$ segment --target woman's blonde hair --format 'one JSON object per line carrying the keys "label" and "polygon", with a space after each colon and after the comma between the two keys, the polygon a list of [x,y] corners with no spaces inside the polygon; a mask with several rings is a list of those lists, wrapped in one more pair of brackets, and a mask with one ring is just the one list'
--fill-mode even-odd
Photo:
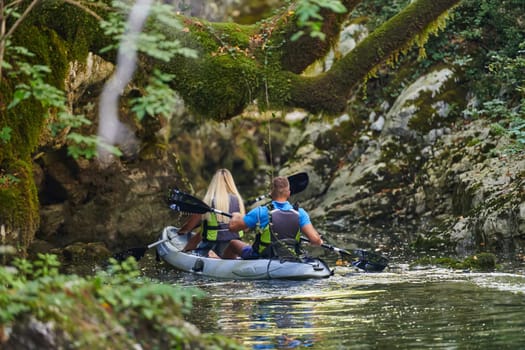
{"label": "woman's blonde hair", "polygon": [[[230,200],[229,195],[231,194],[237,197],[239,205],[239,211],[243,216],[245,213],[245,208],[242,197],[238,191],[232,175],[228,169],[218,169],[214,175],[209,185],[203,201],[214,208],[230,214]],[[230,218],[220,215],[217,216],[219,221],[228,223]]]}

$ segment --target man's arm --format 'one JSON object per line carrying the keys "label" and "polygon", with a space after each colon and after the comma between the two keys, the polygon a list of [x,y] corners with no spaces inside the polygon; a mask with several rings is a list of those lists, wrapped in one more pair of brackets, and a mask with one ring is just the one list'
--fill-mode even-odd
{"label": "man's arm", "polygon": [[311,223],[304,225],[301,229],[302,233],[309,239],[311,245],[320,246],[323,242],[319,234]]}
{"label": "man's arm", "polygon": [[244,223],[243,215],[237,212],[232,214],[232,218],[230,219],[229,228],[230,231],[237,232],[241,230],[244,230],[248,228],[245,222]]}

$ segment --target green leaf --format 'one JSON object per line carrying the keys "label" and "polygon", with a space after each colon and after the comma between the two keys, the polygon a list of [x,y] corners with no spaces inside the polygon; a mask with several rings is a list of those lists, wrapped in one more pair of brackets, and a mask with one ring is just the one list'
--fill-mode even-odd
{"label": "green leaf", "polygon": [[13,99],[11,103],[9,104],[7,108],[10,109],[14,107],[20,103],[22,101],[30,97],[31,95],[32,94],[28,91],[24,90],[16,90],[14,94],[13,95]]}
{"label": "green leaf", "polygon": [[11,138],[11,134],[12,130],[10,127],[4,126],[0,131],[0,140],[1,140],[5,143],[7,143]]}
{"label": "green leaf", "polygon": [[303,35],[304,35],[304,31],[302,30],[299,31],[293,34],[290,40],[292,41],[296,41],[297,40]]}

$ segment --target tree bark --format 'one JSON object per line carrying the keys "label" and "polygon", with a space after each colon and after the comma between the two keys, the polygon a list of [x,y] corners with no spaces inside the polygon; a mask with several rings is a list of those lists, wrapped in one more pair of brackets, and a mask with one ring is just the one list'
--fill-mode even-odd
{"label": "tree bark", "polygon": [[355,48],[344,57],[333,65],[329,71],[313,78],[290,74],[290,98],[285,104],[291,107],[300,107],[314,113],[318,112],[337,113],[341,112],[345,109],[347,101],[352,90],[357,84],[363,81],[374,68],[406,49],[421,37],[427,35],[430,28],[444,13],[459,3],[461,0],[417,0],[374,31]]}

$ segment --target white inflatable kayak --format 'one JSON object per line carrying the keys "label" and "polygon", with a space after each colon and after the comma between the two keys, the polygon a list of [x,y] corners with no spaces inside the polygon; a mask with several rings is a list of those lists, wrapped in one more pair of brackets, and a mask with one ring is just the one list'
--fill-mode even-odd
{"label": "white inflatable kayak", "polygon": [[164,228],[158,245],[156,244],[159,257],[177,269],[196,274],[221,279],[246,279],[250,280],[265,279],[294,279],[327,278],[334,273],[325,262],[320,259],[307,257],[303,258],[298,261],[292,261],[278,258],[270,259],[252,259],[248,260],[238,259],[220,259],[204,257],[198,255],[191,252],[183,252],[181,251],[186,244],[188,239],[188,235],[178,235],[178,227],[168,226]]}

